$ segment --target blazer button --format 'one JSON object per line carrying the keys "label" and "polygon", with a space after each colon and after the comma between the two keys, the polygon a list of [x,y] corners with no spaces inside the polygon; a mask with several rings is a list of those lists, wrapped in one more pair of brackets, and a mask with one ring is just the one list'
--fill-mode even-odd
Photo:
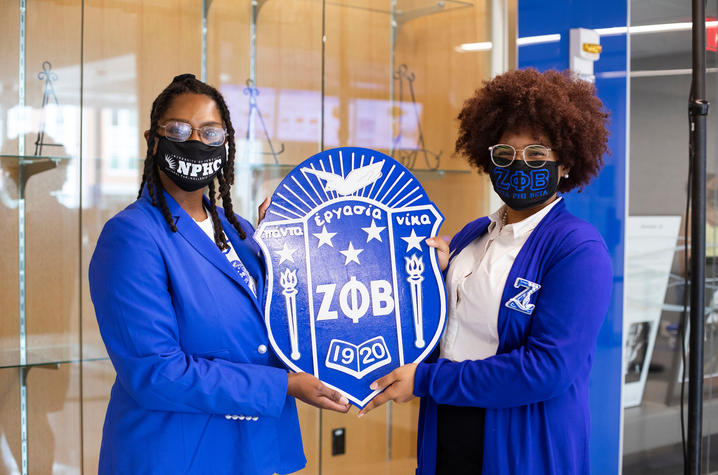
{"label": "blazer button", "polygon": [[267,351],[267,346],[263,344],[262,344],[257,347],[257,349],[258,353],[263,354],[265,354]]}

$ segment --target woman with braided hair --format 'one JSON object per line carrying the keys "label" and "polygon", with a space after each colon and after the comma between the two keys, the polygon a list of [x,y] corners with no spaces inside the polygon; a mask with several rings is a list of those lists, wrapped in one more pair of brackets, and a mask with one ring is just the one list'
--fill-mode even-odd
{"label": "woman with braided hair", "polygon": [[[150,129],[145,132],[148,147],[138,199],[107,222],[99,238],[89,269],[90,290],[101,334],[116,373],[104,425],[99,467],[101,474],[146,474],[204,473],[260,474],[289,473],[301,469],[305,464],[294,397],[321,408],[347,412],[348,401],[307,373],[289,374],[270,350],[262,315],[265,272],[259,246],[252,238],[253,226],[233,212],[230,191],[234,176],[234,133],[225,101],[216,89],[187,74],[176,77],[153,102]],[[223,210],[216,205],[216,194],[222,199]]]}

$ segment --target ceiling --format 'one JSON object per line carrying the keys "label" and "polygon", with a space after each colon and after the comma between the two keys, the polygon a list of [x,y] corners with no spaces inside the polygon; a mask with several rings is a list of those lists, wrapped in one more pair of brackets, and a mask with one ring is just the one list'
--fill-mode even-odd
{"label": "ceiling", "polygon": [[[641,34],[631,35],[631,50],[632,70],[649,69],[672,69],[689,68],[691,64],[691,31],[678,31],[647,34]],[[687,0],[629,0],[630,6],[630,26],[686,22],[691,22],[691,2]],[[715,18],[718,16],[718,0],[712,0],[706,3],[706,16]],[[716,53],[710,51],[707,55],[707,61],[710,65],[715,63]]]}

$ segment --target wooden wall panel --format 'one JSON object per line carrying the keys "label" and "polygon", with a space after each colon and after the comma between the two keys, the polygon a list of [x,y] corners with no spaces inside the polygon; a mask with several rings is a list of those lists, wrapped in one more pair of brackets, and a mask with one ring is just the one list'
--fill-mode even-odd
{"label": "wooden wall panel", "polygon": [[98,473],[99,457],[103,426],[111,387],[115,379],[115,372],[109,360],[84,363],[83,368],[82,391],[82,409],[83,413],[82,426],[83,459],[82,463],[83,473],[90,474]]}
{"label": "wooden wall panel", "polygon": [[[27,2],[26,31],[26,104],[42,114],[44,81],[37,77],[45,61],[50,62],[57,77],[54,86],[61,109],[62,120],[54,137],[49,123],[45,141],[62,147],[45,147],[42,154],[70,157],[61,161],[55,169],[38,174],[28,180],[26,190],[26,263],[28,362],[74,358],[79,340],[79,292],[80,280],[78,247],[79,243],[79,217],[77,203],[79,176],[79,147],[81,28],[81,0],[68,1],[37,0]],[[25,136],[26,154],[33,154],[40,121],[33,123],[33,132]]]}
{"label": "wooden wall panel", "polygon": [[[137,26],[135,31],[137,48],[135,53],[137,60],[137,88],[139,127],[140,134],[149,128],[149,115],[152,102],[156,97],[170,82],[174,76],[184,73],[192,73],[199,77],[201,70],[201,2],[194,0],[154,0],[150,2],[137,1]],[[145,147],[140,146],[141,156],[144,156]],[[140,140],[139,144],[144,144],[144,140]]]}
{"label": "wooden wall panel", "polygon": [[422,124],[426,146],[433,151],[442,151],[442,168],[468,169],[462,161],[452,159],[457,127],[456,118],[464,102],[490,75],[490,53],[460,53],[454,49],[461,44],[482,41],[490,41],[491,32],[489,25],[490,12],[485,2],[477,1],[473,7],[449,11],[419,18],[404,24],[397,35],[396,50],[396,65],[405,64],[416,77],[414,87],[417,101],[423,105]]}
{"label": "wooden wall panel", "polygon": [[[3,284],[0,288],[0,364],[10,364],[19,362],[18,351],[19,344],[18,335],[19,331],[18,310],[19,306],[18,293],[18,254],[17,249],[18,221],[16,200],[18,196],[16,183],[17,171],[17,160],[13,158],[0,158],[0,239],[0,272]],[[8,117],[12,108],[18,104],[17,75],[18,69],[19,15],[16,2],[4,0],[0,3],[3,13],[0,17],[0,29],[2,36],[0,43],[0,154],[17,154],[17,140],[10,136]]]}
{"label": "wooden wall panel", "polygon": [[80,372],[79,364],[54,365],[33,367],[28,371],[27,382],[28,405],[30,409],[28,413],[28,473],[35,474],[55,473],[63,468],[69,472],[78,472],[82,463],[80,449],[82,440],[80,418]]}
{"label": "wooden wall panel", "polygon": [[[77,183],[78,166],[73,166],[77,159],[62,161],[56,169],[33,176],[28,182],[26,193],[26,273],[27,303],[26,307],[28,362],[61,361],[79,358],[80,328],[79,307],[81,279],[79,265],[79,213],[76,205],[69,207],[50,193],[61,193],[67,182]],[[67,200],[76,198],[77,190],[72,190]]]}
{"label": "wooden wall panel", "polygon": [[[321,452],[322,475],[360,475],[383,469],[388,459],[387,444],[387,415],[386,406],[376,409],[360,419],[356,417],[358,410],[353,406],[349,413],[343,414],[324,410],[322,415]],[[331,451],[332,431],[342,427],[345,431],[345,454],[333,456]]]}
{"label": "wooden wall panel", "polygon": [[[255,61],[255,85],[258,89],[257,103],[271,140],[277,151],[284,143],[285,151],[278,157],[281,163],[297,163],[319,151],[321,104],[321,3],[308,1],[280,2],[272,0],[262,4],[257,15]],[[258,116],[254,120],[255,155],[250,154],[251,148],[243,145],[248,129],[249,97],[243,91],[251,75],[250,18],[251,20],[251,2],[237,2],[229,0],[213,1],[209,12],[208,53],[208,81],[220,88],[228,102],[238,142],[237,163],[273,163],[273,158]],[[246,179],[240,185],[247,187],[252,186]]]}
{"label": "wooden wall panel", "polygon": [[319,442],[320,434],[320,410],[314,407],[297,400],[297,407],[299,416],[304,452],[307,459],[307,464],[305,468],[296,473],[304,475],[313,475],[318,474],[321,461],[320,458],[320,446]]}
{"label": "wooden wall panel", "polygon": [[391,460],[401,460],[406,459],[416,464],[417,446],[416,448],[417,436],[417,426],[420,398],[416,398],[404,404],[392,404],[391,419]]}
{"label": "wooden wall panel", "polygon": [[[10,109],[18,105],[19,33],[19,12],[18,3],[13,0],[0,0],[0,7],[3,13],[0,17],[0,30],[2,34],[2,41],[0,41],[0,108],[3,118],[0,124],[0,154],[17,154],[17,139],[10,134],[8,116]],[[5,169],[4,165],[6,158],[0,159],[0,165]]]}
{"label": "wooden wall panel", "polygon": [[[419,18],[405,23],[398,32],[396,44],[396,64],[406,64],[410,72],[415,73],[414,90],[417,102],[422,104],[422,127],[426,148],[434,152],[441,152],[441,169],[468,170],[468,174],[449,173],[442,175],[420,174],[419,178],[432,199],[442,211],[446,219],[440,234],[453,235],[467,222],[488,212],[489,180],[484,176],[480,176],[463,160],[454,153],[458,125],[457,116],[464,102],[490,75],[490,53],[463,53],[456,51],[456,47],[465,43],[487,41],[491,40],[490,5],[488,1],[475,1],[473,7],[458,9]],[[417,160],[417,168],[426,167],[422,160]]]}
{"label": "wooden wall panel", "polygon": [[[250,47],[249,49],[251,8],[250,2],[237,2],[233,0],[213,0],[208,12],[207,49],[207,66],[208,82],[216,86],[222,84],[235,84],[243,87],[249,77],[250,59]],[[239,119],[233,117],[233,121]]]}
{"label": "wooden wall panel", "polygon": [[[275,147],[284,142],[286,152],[280,156],[281,163],[297,164],[320,150],[321,114],[321,2],[296,1],[292,2],[281,2],[271,0],[265,3],[258,17],[257,36],[257,87],[273,89],[276,99],[271,107],[263,107],[262,113],[270,131]],[[259,126],[257,124],[257,136],[264,151],[268,151]],[[301,136],[295,135],[294,131],[304,131]]]}
{"label": "wooden wall panel", "polygon": [[20,467],[21,459],[21,441],[20,418],[20,391],[19,370],[15,368],[0,369],[0,439],[5,438],[9,451],[0,454],[0,471],[6,474],[5,467]]}
{"label": "wooden wall panel", "polygon": [[[0,202],[0,221],[4,223],[0,227],[0,272],[3,276],[0,288],[0,365],[17,364],[19,360],[19,299],[18,290],[19,286],[18,271],[18,252],[17,247],[18,225],[17,208],[8,206]],[[0,193],[7,192],[8,198],[13,199],[17,196],[14,189],[14,185],[5,167],[11,165],[10,160],[0,159],[0,164],[3,168],[3,172],[0,178],[3,189]]]}
{"label": "wooden wall panel", "polygon": [[[26,373],[28,414],[27,419],[28,461],[28,474],[46,474],[59,472],[76,473],[80,472],[80,410],[79,387],[79,365],[75,364],[32,367]],[[4,438],[9,450],[0,450],[0,473],[19,473],[22,461],[21,449],[19,368],[0,369],[0,440]]]}
{"label": "wooden wall panel", "polygon": [[[359,101],[374,100],[389,101],[390,81],[391,74],[390,65],[391,47],[390,16],[386,13],[389,2],[372,0],[361,4],[363,8],[345,6],[341,3],[328,3],[326,7],[326,21],[325,90],[328,97],[335,98],[334,107],[327,110],[327,146],[372,146],[359,138],[363,135],[360,128],[373,126],[372,122],[362,123],[356,113]],[[379,124],[390,124],[389,117],[377,117],[373,119]],[[377,106],[376,114],[388,115],[389,109],[383,110]],[[332,141],[330,136],[336,136],[338,141]],[[385,152],[390,147],[382,148]]]}

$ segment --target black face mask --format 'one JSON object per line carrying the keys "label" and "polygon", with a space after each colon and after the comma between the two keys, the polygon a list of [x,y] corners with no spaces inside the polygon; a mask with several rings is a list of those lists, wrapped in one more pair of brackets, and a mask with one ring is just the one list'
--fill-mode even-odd
{"label": "black face mask", "polygon": [[224,145],[216,146],[207,145],[199,141],[193,140],[182,142],[173,142],[160,135],[155,159],[160,169],[179,187],[185,191],[195,191],[208,185],[215,177],[226,159],[226,150]]}
{"label": "black face mask", "polygon": [[558,162],[546,162],[543,167],[537,169],[528,167],[523,160],[515,160],[509,167],[497,167],[491,164],[490,175],[493,188],[505,204],[515,210],[524,210],[544,203],[556,193],[558,182]]}

